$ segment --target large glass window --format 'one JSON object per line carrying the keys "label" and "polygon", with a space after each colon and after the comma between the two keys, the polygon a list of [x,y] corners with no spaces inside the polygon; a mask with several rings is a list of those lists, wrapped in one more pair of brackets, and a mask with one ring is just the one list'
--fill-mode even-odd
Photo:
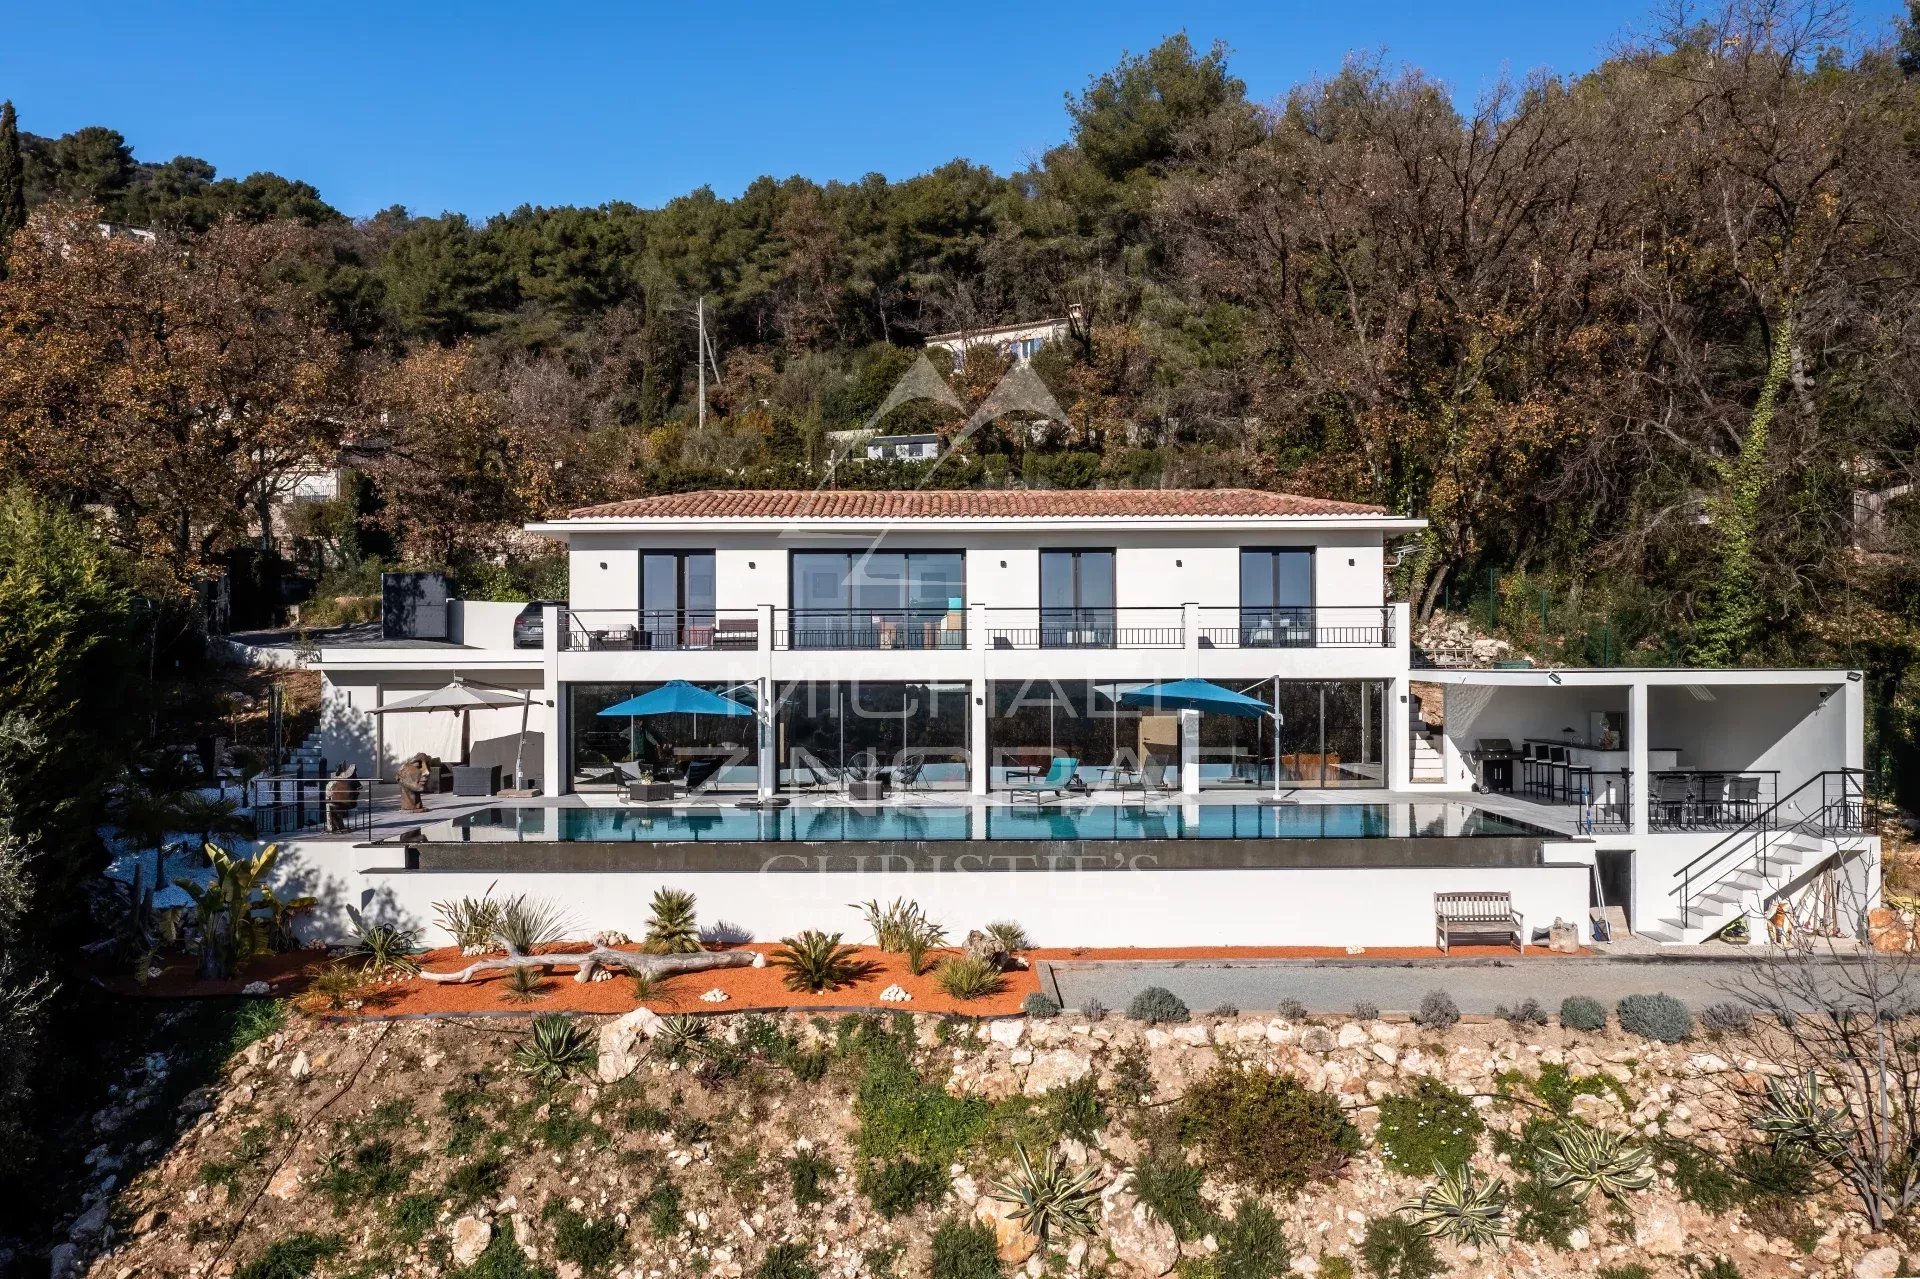
{"label": "large glass window", "polygon": [[1240,643],[1242,647],[1291,647],[1310,646],[1314,643],[1313,594],[1313,551],[1309,548],[1243,549],[1240,555]]}
{"label": "large glass window", "polygon": [[[601,716],[600,711],[661,686],[658,681],[633,683],[568,683],[570,773],[575,791],[613,791],[635,780],[670,780],[695,789],[751,790],[757,788],[758,726],[754,717],[674,714],[640,718]],[[752,689],[724,683],[703,683],[698,686],[751,707],[754,699]]]}
{"label": "large glass window", "polygon": [[791,615],[789,643],[795,648],[965,648],[965,556],[960,551],[858,552],[794,551],[791,557]]}
{"label": "large glass window", "polygon": [[1041,648],[1114,647],[1115,638],[1115,596],[1114,552],[1110,550],[1041,550],[1040,554],[1040,632]]}
{"label": "large glass window", "polygon": [[1045,774],[1056,756],[1079,760],[1078,776],[1091,787],[1144,775],[1168,789],[1177,785],[1179,754],[1178,721],[1176,712],[1159,713],[1118,705],[1119,695],[1145,686],[1149,681],[1037,680],[995,681],[990,684],[988,733],[989,788],[1016,787]]}
{"label": "large glass window", "polygon": [[900,790],[937,789],[965,790],[968,786],[969,686],[964,683],[876,681],[801,681],[782,687],[774,710],[778,785],[782,790],[844,789],[847,781],[883,777]]}
{"label": "large glass window", "polygon": [[660,650],[709,646],[715,626],[715,554],[710,551],[649,551],[641,554],[641,635],[643,646]]}
{"label": "large glass window", "polygon": [[1385,787],[1388,684],[1384,681],[1282,681],[1278,687],[1280,763],[1282,785],[1309,787]]}

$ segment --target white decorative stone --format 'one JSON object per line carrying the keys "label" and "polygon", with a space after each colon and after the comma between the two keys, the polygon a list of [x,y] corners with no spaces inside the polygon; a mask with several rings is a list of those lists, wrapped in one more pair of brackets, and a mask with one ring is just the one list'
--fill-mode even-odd
{"label": "white decorative stone", "polygon": [[898,984],[893,984],[884,989],[878,997],[881,1002],[898,1003],[910,1002],[912,998],[911,994]]}
{"label": "white decorative stone", "polygon": [[247,983],[241,988],[240,995],[248,997],[265,997],[271,995],[271,987],[266,981],[256,980]]}
{"label": "white decorative stone", "polygon": [[713,988],[703,993],[700,998],[703,1002],[712,1003],[726,1002],[730,997],[725,991],[718,988]]}

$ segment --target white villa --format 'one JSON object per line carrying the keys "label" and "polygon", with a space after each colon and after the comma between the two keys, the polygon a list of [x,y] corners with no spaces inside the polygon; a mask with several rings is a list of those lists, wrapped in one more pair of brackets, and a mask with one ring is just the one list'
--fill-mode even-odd
{"label": "white villa", "polygon": [[[1505,893],[1532,933],[1562,919],[1588,938],[1597,918],[1666,944],[1699,942],[1744,913],[1755,928],[1784,899],[1801,927],[1851,933],[1878,886],[1878,842],[1862,833],[1863,683],[1849,670],[1428,669],[1415,665],[1406,606],[1386,599],[1390,545],[1424,526],[1376,507],[1252,490],[695,492],[610,503],[529,527],[569,549],[569,601],[544,606],[539,647],[513,645],[520,605],[454,603],[450,639],[322,645],[325,715],[309,751],[385,780],[413,753],[486,766],[481,791],[512,787],[515,758],[528,785],[516,797],[432,795],[430,812],[399,821],[382,790],[352,837],[295,836],[287,864],[330,898],[429,919],[429,903],[497,885],[559,898],[589,927],[635,930],[660,883],[695,888],[706,910],[765,938],[807,927],[843,928],[846,902],[905,894],[954,927],[1015,915],[1046,945],[1433,945],[1435,893]],[[379,712],[457,679],[526,700],[458,715]]]}

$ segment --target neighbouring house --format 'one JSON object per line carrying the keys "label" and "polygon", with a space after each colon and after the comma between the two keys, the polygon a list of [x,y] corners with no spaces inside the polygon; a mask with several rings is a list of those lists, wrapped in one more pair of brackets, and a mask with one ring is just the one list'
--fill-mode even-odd
{"label": "neighbouring house", "polygon": [[[1425,525],[1377,507],[1248,489],[1085,491],[708,491],[616,501],[528,527],[568,549],[569,600],[538,606],[535,648],[515,606],[452,602],[448,640],[320,640],[327,713],[313,750],[384,779],[411,753],[500,764],[520,752],[540,796],[472,801],[340,840],[299,837],[286,860],[308,888],[427,920],[431,901],[497,884],[557,897],[591,926],[629,929],[662,881],[695,888],[713,911],[766,937],[809,926],[852,899],[908,895],[951,923],[1015,915],[1044,940],[1083,945],[1433,945],[1436,893],[1491,893],[1522,913],[1530,933],[1563,919],[1587,934],[1597,913],[1658,941],[1691,943],[1788,900],[1805,927],[1850,933],[1878,887],[1877,842],[1862,830],[1863,684],[1850,670],[1416,669],[1406,607],[1386,593],[1387,546]],[[525,705],[434,716],[380,711],[456,679],[525,693]]]}
{"label": "neighbouring house", "polygon": [[983,347],[990,347],[1015,364],[1027,364],[1047,342],[1066,337],[1079,315],[1078,306],[1070,308],[1069,317],[1051,318],[929,335],[924,344],[927,348],[946,351],[952,356],[956,367],[965,363],[968,352]]}

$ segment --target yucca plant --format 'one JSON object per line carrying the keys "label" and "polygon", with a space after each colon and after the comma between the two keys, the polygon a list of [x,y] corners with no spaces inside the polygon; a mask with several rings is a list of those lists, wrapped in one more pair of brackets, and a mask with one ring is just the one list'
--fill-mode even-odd
{"label": "yucca plant", "polygon": [[1537,1166],[1547,1186],[1568,1190],[1576,1202],[1583,1202],[1596,1190],[1606,1197],[1620,1200],[1629,1192],[1649,1188],[1655,1179],[1654,1162],[1646,1149],[1627,1143],[1620,1135],[1577,1122],[1568,1122],[1555,1127],[1547,1136],[1536,1157]]}
{"label": "yucca plant", "polygon": [[543,1085],[552,1086],[592,1066],[596,1058],[596,1051],[586,1028],[559,1014],[545,1014],[534,1016],[530,1035],[517,1046],[513,1055],[513,1066]]}
{"label": "yucca plant", "polygon": [[529,1003],[548,994],[548,987],[543,974],[538,970],[525,967],[510,969],[504,984],[504,995],[510,1002]]}
{"label": "yucca plant", "polygon": [[651,915],[645,940],[645,948],[649,953],[662,954],[697,953],[703,949],[696,926],[695,895],[688,891],[665,888],[656,889],[651,900]]}
{"label": "yucca plant", "polygon": [[370,922],[354,907],[348,906],[347,911],[354,933],[354,940],[347,953],[359,961],[363,969],[375,975],[395,975],[410,976],[419,972],[419,965],[413,954],[418,945],[417,932],[395,924]]}
{"label": "yucca plant", "polygon": [[478,897],[464,897],[432,904],[439,926],[453,937],[455,945],[464,953],[475,953],[494,948],[501,921],[502,903],[492,898],[490,886],[488,892]]}
{"label": "yucca plant", "polygon": [[842,944],[842,934],[828,934],[815,930],[806,930],[796,936],[784,939],[771,958],[772,964],[786,970],[783,981],[787,989],[816,993],[849,985],[864,975],[867,967],[857,957],[857,947]]}
{"label": "yucca plant", "polygon": [[1060,1154],[1052,1153],[1043,1167],[1035,1168],[1024,1146],[1016,1142],[1017,1169],[1011,1177],[992,1186],[991,1198],[1015,1206],[1008,1215],[1043,1243],[1059,1234],[1090,1238],[1095,1236],[1100,1207],[1097,1167],[1074,1173]]}
{"label": "yucca plant", "polygon": [[654,1038],[654,1048],[668,1061],[680,1061],[699,1050],[710,1034],[710,1024],[706,1019],[690,1014],[675,1014],[663,1018]]}
{"label": "yucca plant", "polygon": [[901,948],[911,976],[923,976],[928,968],[928,955],[933,949],[946,944],[947,936],[944,928],[926,920],[920,929],[906,937]]}
{"label": "yucca plant", "polygon": [[558,904],[543,898],[533,898],[520,894],[502,901],[494,934],[513,954],[530,955],[565,938],[572,927],[570,919]]}
{"label": "yucca plant", "polygon": [[944,939],[944,929],[930,921],[918,903],[904,898],[898,898],[884,907],[876,900],[855,904],[874,934],[876,945],[883,951],[894,953],[906,952],[913,941],[932,935]]}
{"label": "yucca plant", "polygon": [[1004,978],[990,961],[980,956],[964,955],[947,960],[936,972],[935,979],[943,991],[956,1000],[965,1001],[989,997],[1004,989]]}
{"label": "yucca plant", "polygon": [[1505,1217],[1509,1201],[1505,1185],[1493,1177],[1481,1178],[1469,1164],[1449,1170],[1436,1165],[1436,1181],[1400,1209],[1429,1234],[1441,1236],[1458,1244],[1482,1247],[1494,1244],[1507,1233]]}

